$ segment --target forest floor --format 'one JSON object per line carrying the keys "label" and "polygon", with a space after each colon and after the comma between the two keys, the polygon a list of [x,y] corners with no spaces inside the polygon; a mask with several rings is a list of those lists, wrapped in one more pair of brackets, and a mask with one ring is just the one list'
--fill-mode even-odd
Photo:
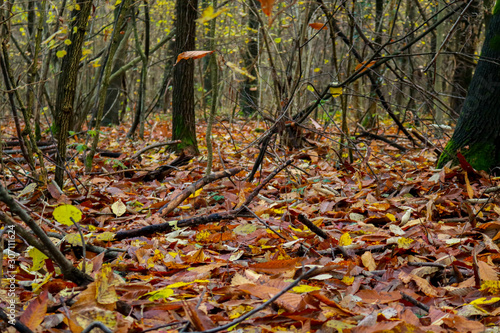
{"label": "forest floor", "polygon": [[[239,331],[254,332],[497,332],[500,324],[499,240],[500,236],[499,178],[489,177],[461,167],[435,169],[436,153],[433,147],[414,147],[393,128],[386,126],[378,132],[408,149],[404,152],[384,142],[365,137],[355,140],[354,162],[339,164],[336,152],[339,143],[322,138],[308,138],[309,148],[288,151],[272,146],[253,182],[245,181],[259,151],[258,145],[249,145],[262,134],[263,124],[256,122],[218,123],[214,129],[214,173],[230,169],[235,176],[207,180],[201,189],[194,188],[204,176],[206,165],[205,126],[198,127],[201,154],[183,165],[156,173],[147,172],[176,160],[166,146],[148,150],[135,157],[140,148],[171,138],[168,122],[157,120],[146,133],[146,141],[125,139],[126,127],[104,128],[100,147],[119,153],[119,157],[96,156],[92,173],[85,175],[76,144],[84,144],[85,138],[72,138],[70,151],[75,157],[68,165],[69,177],[61,194],[53,184],[37,187],[28,185],[24,172],[26,165],[11,159],[22,155],[4,154],[2,183],[53,238],[69,260],[82,267],[82,244],[78,228],[59,223],[52,215],[57,206],[64,204],[74,206],[84,213],[79,225],[86,241],[86,271],[96,280],[86,287],[78,286],[64,278],[49,260],[42,259],[18,237],[12,250],[17,253],[15,283],[16,315],[30,330],[38,332],[80,332],[97,320],[115,332]],[[8,295],[5,278],[0,293],[1,307],[5,309]],[[288,160],[293,161],[266,183],[264,179]],[[191,196],[170,207],[164,208],[184,193]],[[15,332],[2,321],[0,331]],[[1,129],[7,142],[11,128]],[[148,226],[159,227],[142,229],[140,234],[127,233]],[[3,272],[10,270],[4,255]],[[0,202],[0,210],[8,211],[7,206]],[[103,247],[117,250],[101,252]]]}

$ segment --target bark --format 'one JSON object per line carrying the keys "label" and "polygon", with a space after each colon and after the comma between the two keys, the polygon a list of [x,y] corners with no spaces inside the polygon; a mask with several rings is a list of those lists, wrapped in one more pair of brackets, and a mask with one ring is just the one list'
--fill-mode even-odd
{"label": "bark", "polygon": [[61,189],[63,188],[63,183],[65,167],[67,139],[71,121],[74,114],[74,110],[73,106],[75,97],[77,80],[78,76],[79,63],[82,56],[82,48],[89,16],[92,5],[92,0],[82,0],[78,2],[80,10],[75,9],[72,13],[73,22],[68,30],[70,34],[69,39],[72,43],[65,48],[67,53],[63,59],[61,70],[61,74],[59,78],[57,92],[55,122],[55,132],[58,143],[57,165],[55,173],[55,180]]}
{"label": "bark", "polygon": [[453,75],[453,84],[450,102],[451,108],[459,115],[466,95],[472,78],[474,66],[469,57],[474,55],[476,50],[480,29],[481,22],[480,13],[480,0],[474,0],[461,20],[457,33],[455,41],[457,54],[455,55],[455,59],[456,66]]}
{"label": "bark", "polygon": [[[244,55],[245,68],[252,76],[257,77],[256,63],[257,61],[259,49],[258,37],[260,29],[258,17],[257,19],[259,5],[257,0],[249,0],[248,13],[248,21],[247,25],[248,29],[248,42],[246,51]],[[258,109],[258,79],[253,80],[247,77],[246,77],[243,85],[240,99],[241,105],[241,110],[245,116],[251,115]]]}
{"label": "bark", "polygon": [[473,77],[463,108],[453,135],[439,159],[437,167],[442,167],[449,161],[458,162],[457,153],[462,154],[470,165],[478,170],[490,171],[500,165],[500,126],[500,79],[500,0],[497,0],[486,35],[482,50],[480,59]]}
{"label": "bark", "polygon": [[[119,121],[120,99],[122,82],[125,77],[125,71],[120,74],[115,76],[112,80],[110,79],[109,85],[107,91],[104,107],[104,115],[101,122],[103,126],[119,125]],[[128,27],[128,21],[123,28],[124,34],[120,33],[117,37],[119,45],[114,58],[113,67],[111,76],[123,67],[125,64],[128,47],[128,41],[131,31],[130,27]],[[118,8],[115,8],[115,21],[118,14]]]}
{"label": "bark", "polygon": [[[176,150],[179,152],[185,150],[189,154],[195,155],[199,154],[196,137],[194,101],[194,59],[189,59],[181,61],[175,65],[173,73],[173,105],[172,118],[173,128],[172,140],[180,140],[183,142],[177,145]],[[198,0],[177,0],[176,5],[176,20],[175,24],[177,35],[175,41],[175,57],[182,52],[195,50],[195,46],[197,9]]]}

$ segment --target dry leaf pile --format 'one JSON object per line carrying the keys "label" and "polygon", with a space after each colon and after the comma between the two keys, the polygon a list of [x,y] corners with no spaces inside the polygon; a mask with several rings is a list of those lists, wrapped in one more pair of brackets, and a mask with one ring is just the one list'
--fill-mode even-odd
{"label": "dry leaf pile", "polygon": [[[124,140],[126,128],[105,129],[103,148],[122,153],[118,158],[97,157],[92,175],[84,175],[82,163],[77,157],[68,165],[71,177],[61,194],[51,183],[46,187],[25,187],[22,166],[6,160],[3,182],[73,262],[82,267],[82,246],[76,227],[57,224],[52,213],[59,204],[72,204],[84,213],[80,223],[87,244],[85,269],[96,280],[84,288],[62,278],[51,261],[32,257],[24,242],[17,237],[14,251],[18,253],[16,283],[17,312],[21,322],[36,332],[81,332],[96,320],[115,332],[153,332],[204,331],[225,325],[247,332],[479,332],[497,329],[500,322],[499,242],[500,236],[500,209],[495,187],[499,180],[456,167],[433,170],[436,157],[432,149],[413,148],[404,140],[397,141],[409,150],[404,153],[383,143],[367,139],[356,143],[358,160],[340,165],[334,150],[338,144],[318,139],[308,148],[297,151],[275,150],[281,162],[268,155],[254,183],[246,183],[245,178],[258,152],[258,146],[247,147],[259,134],[260,123],[219,124],[214,131],[214,172],[240,167],[244,170],[229,178],[219,179],[194,192],[174,209],[163,216],[157,212],[189,186],[203,177],[205,168],[204,148],[201,144],[202,155],[164,175],[163,179],[144,180],[144,176],[157,167],[169,164],[175,157],[162,147],[146,151],[133,160],[129,157],[149,144],[165,140],[169,135],[168,122],[157,121],[144,143]],[[278,174],[258,193],[243,214],[228,219],[179,228],[177,222],[188,218],[226,212],[241,206],[260,182],[288,157],[294,163]],[[115,241],[114,236],[119,232],[165,223],[171,222],[169,231]],[[258,308],[285,289],[284,294],[264,307]],[[255,309],[259,311],[241,322],[235,321]],[[1,289],[1,307],[5,307],[6,289]],[[4,322],[0,330],[13,332]]]}

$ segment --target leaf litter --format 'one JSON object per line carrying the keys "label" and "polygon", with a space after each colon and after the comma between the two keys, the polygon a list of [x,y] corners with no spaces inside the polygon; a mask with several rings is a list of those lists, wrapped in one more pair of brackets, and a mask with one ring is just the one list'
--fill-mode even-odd
{"label": "leaf litter", "polygon": [[[452,331],[475,332],[492,331],[500,322],[499,240],[500,232],[497,179],[457,167],[434,170],[436,155],[432,149],[413,148],[403,138],[397,141],[409,150],[403,154],[396,149],[376,141],[358,140],[356,146],[365,155],[356,162],[339,164],[332,143],[317,138],[310,147],[294,151],[280,150],[280,154],[293,160],[292,164],[272,178],[248,205],[243,205],[257,187],[280,163],[266,157],[254,183],[245,182],[245,177],[258,153],[258,147],[249,145],[259,135],[253,130],[263,126],[260,122],[217,125],[213,133],[216,150],[214,172],[242,168],[234,175],[203,183],[201,188],[190,186],[204,177],[206,162],[203,153],[178,167],[161,179],[144,180],[143,175],[168,164],[175,158],[164,146],[133,155],[148,144],[160,142],[168,135],[168,123],[157,120],[147,142],[124,140],[125,127],[109,128],[101,145],[122,154],[117,158],[97,157],[92,174],[84,175],[81,161],[77,157],[68,167],[75,184],[68,182],[62,195],[51,186],[23,189],[10,172],[4,172],[4,181],[11,190],[20,190],[19,202],[36,214],[43,227],[69,259],[82,268],[82,250],[79,232],[64,212],[77,217],[86,243],[86,270],[96,281],[82,288],[62,278],[57,267],[18,240],[15,250],[19,254],[16,295],[19,301],[20,321],[32,330],[52,332],[80,332],[97,320],[115,332],[177,332],[186,328],[203,331],[227,325],[248,332],[448,332]],[[118,233],[167,223],[168,231],[115,240]],[[206,223],[181,224],[191,218],[227,213],[231,211],[246,212]],[[157,212],[177,197],[185,199],[162,215]],[[201,124],[199,142],[204,142]],[[386,133],[395,134],[395,129],[387,128]]]}

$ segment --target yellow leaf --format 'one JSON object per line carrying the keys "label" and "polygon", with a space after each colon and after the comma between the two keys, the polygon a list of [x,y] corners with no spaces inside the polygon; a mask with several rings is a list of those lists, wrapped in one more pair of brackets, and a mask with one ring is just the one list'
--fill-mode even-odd
{"label": "yellow leaf", "polygon": [[470,304],[475,305],[481,305],[492,304],[497,302],[500,301],[500,297],[493,297],[489,299],[485,297],[474,300],[475,301],[470,302]]}
{"label": "yellow leaf", "polygon": [[102,241],[112,241],[114,238],[115,234],[112,232],[104,232],[98,235],[97,235],[96,239]]}
{"label": "yellow leaf", "polygon": [[33,265],[31,269],[32,271],[36,271],[40,270],[43,266],[45,262],[45,259],[48,259],[48,257],[40,251],[34,247],[30,247],[28,250],[28,256],[32,258],[33,260]]}
{"label": "yellow leaf", "polygon": [[148,293],[145,295],[152,295],[148,298],[150,301],[161,300],[162,300],[171,296],[174,294],[174,291],[171,289],[167,287],[168,288],[163,288],[159,290]]}
{"label": "yellow leaf", "polygon": [[80,234],[78,233],[74,233],[66,235],[65,240],[65,241],[74,246],[83,246]]}
{"label": "yellow leaf", "polygon": [[315,91],[313,87],[310,85],[307,86],[307,90],[308,90],[312,92],[314,92]]}
{"label": "yellow leaf", "polygon": [[342,282],[347,285],[352,285],[354,281],[354,277],[350,277],[346,275],[342,278]]}
{"label": "yellow leaf", "polygon": [[320,287],[316,287],[307,285],[302,285],[300,286],[294,287],[292,290],[293,292],[301,294],[302,293],[306,293],[318,290],[322,290],[321,289]]}
{"label": "yellow leaf", "polygon": [[67,54],[66,50],[61,50],[57,52],[56,55],[58,58],[62,58],[63,57]]}
{"label": "yellow leaf", "polygon": [[333,98],[335,98],[341,95],[343,91],[343,88],[341,87],[331,87],[330,86],[329,91]]}
{"label": "yellow leaf", "polygon": [[351,244],[352,244],[352,239],[349,234],[349,233],[346,232],[340,237],[338,245],[341,246],[347,246]]}
{"label": "yellow leaf", "polygon": [[500,281],[487,280],[482,282],[480,290],[482,291],[485,290],[487,291],[491,294],[500,294]]}
{"label": "yellow leaf", "polygon": [[391,222],[395,222],[396,221],[396,217],[392,214],[391,213],[387,213],[386,216]]}
{"label": "yellow leaf", "polygon": [[82,216],[82,212],[76,207],[69,205],[65,204],[57,207],[54,209],[53,216],[59,223],[70,226],[71,225],[73,225],[73,220],[76,224],[77,223],[81,220]]}
{"label": "yellow leaf", "polygon": [[277,44],[281,43],[282,39],[280,38],[275,38],[274,42],[275,40],[275,44],[276,42]]}
{"label": "yellow leaf", "polygon": [[122,216],[126,211],[126,207],[124,203],[120,200],[119,200],[112,204],[111,209],[114,214],[118,217]]}
{"label": "yellow leaf", "polygon": [[407,238],[403,237],[399,237],[397,241],[398,247],[401,248],[405,249],[409,249],[410,245],[414,242],[414,240]]}
{"label": "yellow leaf", "polygon": [[189,198],[193,198],[198,197],[203,190],[203,188],[201,188],[197,190],[196,189],[195,193],[191,194],[189,197]]}
{"label": "yellow leaf", "polygon": [[43,280],[39,283],[34,282],[31,286],[32,288],[33,293],[37,293],[43,285],[50,281],[52,277],[53,273],[46,273]]}
{"label": "yellow leaf", "polygon": [[196,234],[196,241],[199,242],[205,240],[211,235],[209,231],[205,230],[201,231]]}
{"label": "yellow leaf", "polygon": [[225,8],[221,9],[216,12],[214,12],[214,9],[212,5],[210,5],[204,10],[201,16],[197,21],[198,22],[202,24],[207,22],[217,17],[224,12],[225,12],[229,9]]}
{"label": "yellow leaf", "polygon": [[226,62],[226,65],[233,71],[239,74],[246,76],[252,80],[255,80],[255,77],[249,73],[245,70],[238,67],[238,66],[231,62]]}

